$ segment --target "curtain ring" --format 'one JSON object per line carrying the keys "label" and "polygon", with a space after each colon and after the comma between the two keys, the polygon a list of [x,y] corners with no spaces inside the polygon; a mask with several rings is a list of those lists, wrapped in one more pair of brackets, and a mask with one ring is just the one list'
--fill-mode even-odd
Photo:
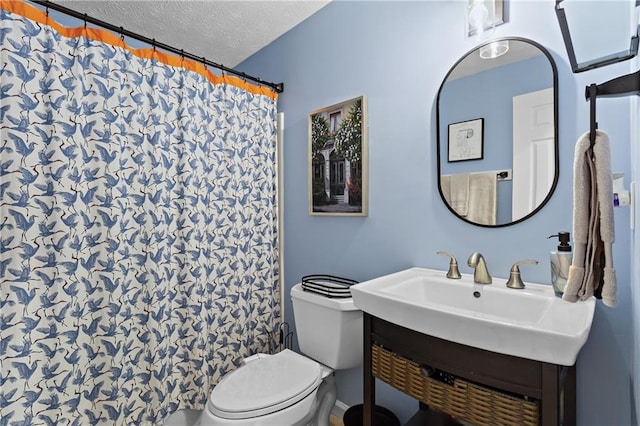
{"label": "curtain ring", "polygon": [[156,42],[155,38],[153,39],[152,40],[152,46],[154,53],[156,50]]}
{"label": "curtain ring", "polygon": [[121,25],[120,27],[120,37],[123,42],[124,42],[125,37],[124,33],[124,29]]}
{"label": "curtain ring", "polygon": [[88,16],[87,13],[84,13],[84,27],[86,30],[87,26],[87,20]]}

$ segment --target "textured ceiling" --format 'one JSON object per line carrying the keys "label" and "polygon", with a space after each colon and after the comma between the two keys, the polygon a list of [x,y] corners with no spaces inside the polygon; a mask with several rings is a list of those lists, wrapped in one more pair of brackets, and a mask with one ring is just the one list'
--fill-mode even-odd
{"label": "textured ceiling", "polygon": [[327,4],[331,0],[282,0],[278,1],[264,0],[162,0],[129,1],[113,0],[106,1],[76,0],[58,0],[54,2],[66,7],[152,39],[229,67],[235,66],[289,30]]}

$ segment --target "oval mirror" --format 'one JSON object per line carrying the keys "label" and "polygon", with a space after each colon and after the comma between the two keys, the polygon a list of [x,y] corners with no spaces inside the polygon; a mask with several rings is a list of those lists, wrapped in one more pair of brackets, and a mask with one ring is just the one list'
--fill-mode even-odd
{"label": "oval mirror", "polygon": [[555,63],[547,50],[535,42],[520,38],[505,38],[486,43],[465,54],[449,71],[439,89],[437,100],[437,131],[438,183],[440,195],[447,206],[455,215],[472,224],[489,227],[508,226],[525,220],[541,209],[551,196],[556,186],[559,171],[557,125],[557,72]]}

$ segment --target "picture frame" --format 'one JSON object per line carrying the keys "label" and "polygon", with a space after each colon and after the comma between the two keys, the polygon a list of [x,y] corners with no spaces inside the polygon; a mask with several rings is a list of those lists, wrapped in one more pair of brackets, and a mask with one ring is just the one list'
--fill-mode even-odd
{"label": "picture frame", "polygon": [[480,118],[471,120],[449,124],[448,129],[448,162],[454,162],[474,160],[479,160],[483,159],[483,138],[484,118]]}
{"label": "picture frame", "polygon": [[318,109],[308,114],[308,210],[310,215],[321,216],[368,216],[368,158],[366,96],[360,96],[342,102]]}
{"label": "picture frame", "polygon": [[504,0],[466,0],[465,27],[465,34],[467,38],[473,37],[490,30],[504,23],[505,23]]}

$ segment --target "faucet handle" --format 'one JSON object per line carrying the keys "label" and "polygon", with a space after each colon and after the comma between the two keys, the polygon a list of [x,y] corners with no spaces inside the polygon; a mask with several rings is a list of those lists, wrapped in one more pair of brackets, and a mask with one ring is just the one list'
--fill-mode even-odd
{"label": "faucet handle", "polygon": [[447,278],[452,279],[460,279],[461,275],[458,268],[458,264],[456,259],[455,256],[454,256],[447,252],[443,251],[437,251],[436,254],[450,257],[449,269],[446,275]]}
{"label": "faucet handle", "polygon": [[522,260],[514,263],[510,271],[510,275],[508,280],[506,286],[513,289],[522,289],[526,287],[522,280],[520,272],[519,265],[524,264],[530,264],[537,265],[539,262],[536,260],[528,259],[526,260]]}

